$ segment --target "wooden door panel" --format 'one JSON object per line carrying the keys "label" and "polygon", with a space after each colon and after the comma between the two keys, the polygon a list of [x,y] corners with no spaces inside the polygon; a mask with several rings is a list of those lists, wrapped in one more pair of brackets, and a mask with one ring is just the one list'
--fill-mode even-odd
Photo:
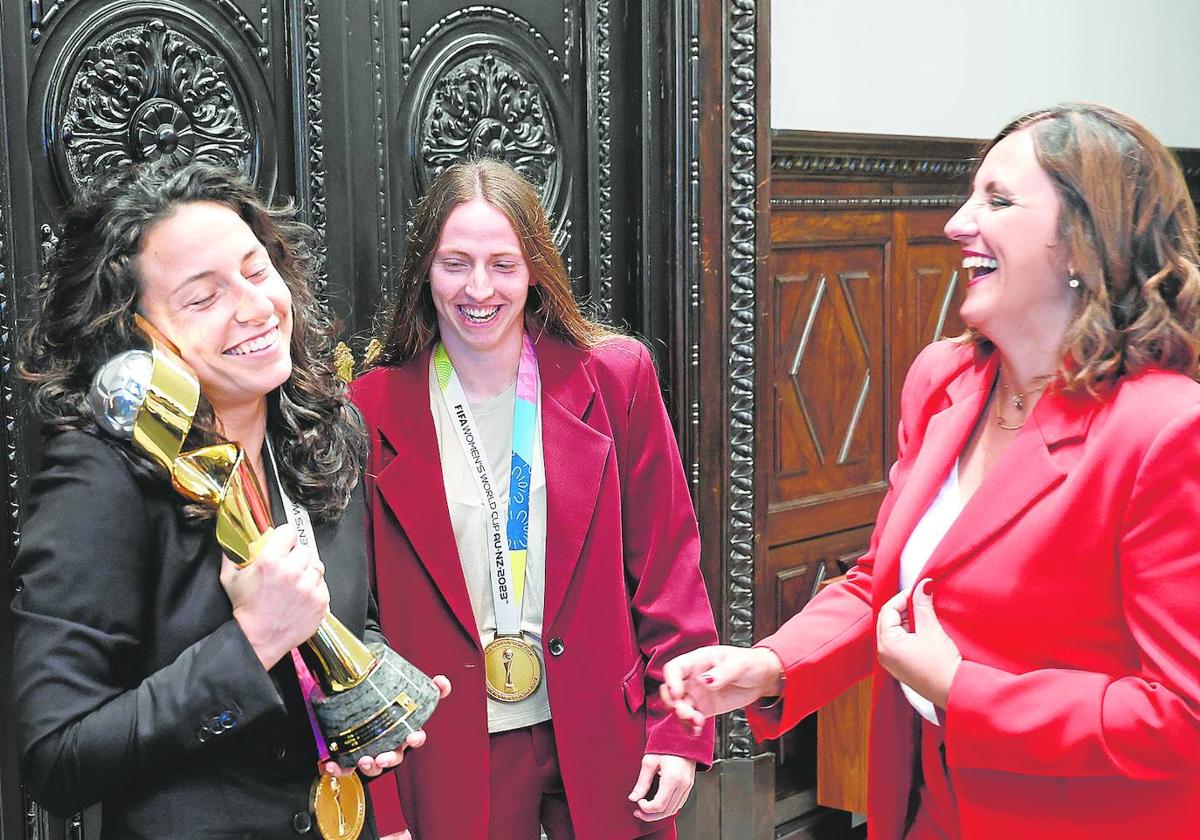
{"label": "wooden door panel", "polygon": [[[761,420],[768,545],[761,551],[765,568],[756,588],[756,637],[771,632],[806,605],[823,578],[843,572],[865,551],[894,457],[901,385],[913,358],[930,340],[962,330],[957,313],[963,294],[960,247],[944,238],[942,227],[960,201],[975,143],[800,133],[773,149],[771,241],[767,276],[759,283],[769,302],[761,353],[760,391],[771,400]],[[817,783],[815,715],[777,741],[777,795],[784,799]],[[861,770],[861,733],[852,721],[842,740],[826,739],[826,757],[840,770]],[[827,799],[836,774],[824,780]],[[835,798],[840,805],[854,804],[843,796]]]}
{"label": "wooden door panel", "polygon": [[[857,211],[841,213],[802,211],[772,213],[770,228],[773,252],[796,245],[821,244],[826,245],[841,242],[885,241],[890,237],[892,220],[890,213],[875,211]],[[782,200],[799,198],[785,196]]]}
{"label": "wooden door panel", "polygon": [[[814,595],[824,579],[841,574],[856,562],[866,548],[870,537],[870,527],[862,527],[769,550],[767,554],[767,577],[771,582],[769,600],[760,619],[763,635],[773,632],[789,618],[799,612]],[[812,716],[778,740],[776,794],[782,796],[813,786],[816,779],[816,717]]]}
{"label": "wooden door panel", "polygon": [[966,278],[961,267],[961,247],[952,242],[909,243],[907,266],[916,297],[917,317],[914,324],[917,330],[916,339],[920,347],[944,337],[960,334],[964,326],[958,314],[965,293]]}
{"label": "wooden door panel", "polygon": [[772,337],[774,381],[772,408],[777,435],[773,444],[769,523],[772,543],[777,542],[775,530],[804,530],[804,525],[788,519],[823,517],[822,507],[879,485],[884,479],[884,450],[877,445],[883,413],[884,281],[885,249],[879,246],[792,249],[774,255],[771,265],[775,333]]}
{"label": "wooden door panel", "polygon": [[905,298],[896,306],[897,312],[904,311],[907,316],[895,325],[889,361],[892,397],[889,401],[885,442],[889,464],[895,457],[897,428],[899,421],[899,397],[908,370],[916,356],[925,346],[944,337],[961,334],[964,326],[958,314],[965,292],[966,282],[961,267],[961,247],[947,240],[910,240],[903,244],[903,265],[897,265],[899,296]]}

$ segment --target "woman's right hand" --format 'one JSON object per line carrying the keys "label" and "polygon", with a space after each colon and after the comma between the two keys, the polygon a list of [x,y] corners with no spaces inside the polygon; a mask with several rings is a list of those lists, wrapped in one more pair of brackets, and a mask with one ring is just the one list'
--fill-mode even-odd
{"label": "woman's right hand", "polygon": [[660,693],[664,702],[682,722],[690,724],[694,733],[698,734],[706,718],[741,708],[762,697],[779,694],[782,690],[783,667],[777,655],[767,648],[747,648],[719,645],[701,648],[673,659],[665,665]]}
{"label": "woman's right hand", "polygon": [[269,670],[292,649],[312,636],[328,612],[330,596],[324,580],[324,567],[312,548],[299,545],[294,527],[285,523],[265,536],[248,566],[240,568],[227,557],[223,557],[220,580],[233,606],[233,615],[264,667]]}

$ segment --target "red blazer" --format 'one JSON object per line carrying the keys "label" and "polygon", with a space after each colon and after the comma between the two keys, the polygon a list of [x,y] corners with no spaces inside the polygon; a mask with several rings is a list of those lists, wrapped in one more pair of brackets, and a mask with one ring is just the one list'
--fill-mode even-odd
{"label": "red blazer", "polygon": [[[1182,375],[1155,370],[1128,378],[1100,400],[1047,392],[928,561],[922,576],[932,578],[935,609],[965,658],[953,682],[944,716],[945,760],[957,804],[963,838],[1029,839],[1194,838],[1200,826],[1200,418],[1200,385]],[[879,607],[898,590],[900,553],[979,419],[997,370],[997,356],[944,341],[927,348],[912,365],[902,394],[899,454],[868,550],[843,585],[828,588],[763,644],[776,651],[787,668],[786,694],[775,710],[750,714],[756,735],[775,738],[858,679],[874,675],[869,772],[869,824],[872,838],[901,838],[912,773],[914,713],[891,676],[876,664],[874,626]]]}
{"label": "red blazer", "polygon": [[[706,768],[713,756],[714,728],[693,737],[662,705],[657,692],[663,664],[679,654],[717,641],[713,617],[699,568],[699,535],[684,473],[651,358],[642,345],[622,338],[585,353],[547,335],[536,342],[542,386],[543,443],[548,515],[543,659],[563,780],[574,825],[580,840],[616,840],[642,835],[656,826],[636,819],[628,798],[645,752],[686,756]],[[488,836],[489,754],[482,652],[447,508],[435,430],[429,406],[428,352],[402,366],[374,370],[353,383],[353,394],[371,433],[367,491],[369,526],[383,630],[397,651],[429,674],[446,673],[454,686],[427,726],[428,744],[408,754],[396,775],[403,811],[416,840],[471,840]],[[380,833],[397,830],[382,813]]]}

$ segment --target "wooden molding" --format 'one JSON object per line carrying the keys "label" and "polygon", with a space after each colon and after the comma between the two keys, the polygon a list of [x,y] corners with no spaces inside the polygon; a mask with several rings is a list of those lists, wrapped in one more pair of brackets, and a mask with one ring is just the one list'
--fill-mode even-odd
{"label": "wooden molding", "polygon": [[964,194],[944,194],[946,195],[859,196],[773,196],[770,203],[773,210],[880,210],[958,208],[968,197]]}
{"label": "wooden molding", "polygon": [[772,134],[771,164],[773,177],[783,179],[805,179],[933,181],[967,182],[983,140],[788,130],[774,130]]}
{"label": "wooden molding", "polygon": [[[782,129],[771,131],[771,177],[782,180],[892,181],[951,184],[965,188],[985,140],[894,135],[828,132]],[[867,196],[850,199],[829,197],[775,198],[771,205],[776,209],[892,209],[948,206],[949,195],[895,196]],[[1200,198],[1200,148],[1171,148],[1180,163],[1191,194]]]}

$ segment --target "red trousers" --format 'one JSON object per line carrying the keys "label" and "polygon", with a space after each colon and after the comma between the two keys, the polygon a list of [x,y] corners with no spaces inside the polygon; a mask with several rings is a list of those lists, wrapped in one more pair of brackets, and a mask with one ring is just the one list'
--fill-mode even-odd
{"label": "red trousers", "polygon": [[919,734],[920,773],[914,782],[919,784],[919,804],[912,824],[905,836],[905,840],[958,840],[960,836],[956,803],[945,760],[944,729],[921,718]]}
{"label": "red trousers", "polygon": [[[552,725],[549,721],[532,726],[490,735],[490,799],[489,840],[539,840],[543,827],[549,840],[574,840],[575,836],[560,773]],[[659,827],[642,836],[642,840],[677,840],[673,821],[668,825]],[[647,823],[647,828],[653,830],[655,823]],[[631,789],[635,780],[630,778]]]}

